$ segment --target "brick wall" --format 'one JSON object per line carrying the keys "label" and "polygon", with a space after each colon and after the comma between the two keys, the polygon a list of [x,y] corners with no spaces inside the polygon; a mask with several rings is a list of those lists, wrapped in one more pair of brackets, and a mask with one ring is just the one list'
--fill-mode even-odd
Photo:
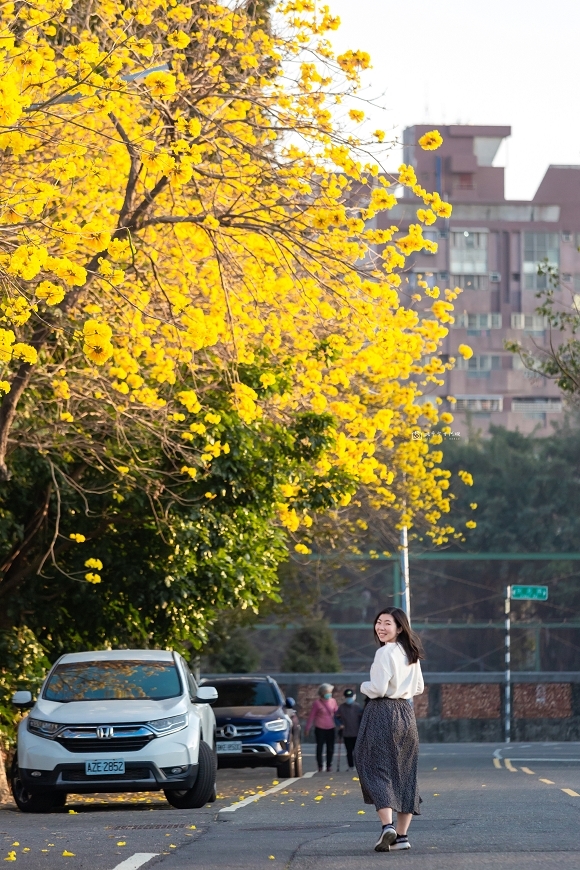
{"label": "brick wall", "polygon": [[495,719],[500,717],[500,686],[496,684],[441,684],[441,719]]}
{"label": "brick wall", "polygon": [[[492,674],[434,674],[426,673],[425,692],[413,699],[421,740],[427,742],[502,742],[504,738],[504,682],[502,673]],[[580,673],[529,673],[516,675],[512,687],[512,741],[580,741]],[[359,703],[364,704],[364,697],[360,693],[360,682],[368,677],[364,674],[273,674],[286,694],[295,697],[300,718],[304,724],[317,694],[318,686],[323,682],[334,684],[334,697],[340,705],[345,688],[354,689]]]}
{"label": "brick wall", "polygon": [[567,683],[562,683],[540,684],[515,684],[514,689],[514,717],[520,719],[566,718],[572,716],[571,693],[571,686]]}
{"label": "brick wall", "polygon": [[424,692],[414,698],[414,706],[416,718],[419,719],[427,718],[429,714],[429,686],[425,686]]}

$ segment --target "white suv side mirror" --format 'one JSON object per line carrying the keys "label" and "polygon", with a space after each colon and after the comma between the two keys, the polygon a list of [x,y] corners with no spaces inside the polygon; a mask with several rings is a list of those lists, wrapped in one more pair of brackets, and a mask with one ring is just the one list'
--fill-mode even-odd
{"label": "white suv side mirror", "polygon": [[33,701],[31,692],[22,690],[14,693],[11,700],[12,704],[18,707],[27,708],[32,707],[34,703]]}
{"label": "white suv side mirror", "polygon": [[218,698],[218,693],[216,688],[212,686],[200,686],[197,691],[197,693],[194,703],[204,703],[213,704]]}

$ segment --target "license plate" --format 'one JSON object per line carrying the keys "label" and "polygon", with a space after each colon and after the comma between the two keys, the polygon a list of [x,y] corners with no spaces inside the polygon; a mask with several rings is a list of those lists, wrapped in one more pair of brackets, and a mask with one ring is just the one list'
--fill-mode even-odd
{"label": "license plate", "polygon": [[216,750],[218,754],[225,754],[242,753],[242,741],[225,741],[223,742],[216,742]]}
{"label": "license plate", "polygon": [[125,773],[125,761],[116,759],[114,760],[98,759],[100,760],[85,761],[85,775],[100,775],[123,774]]}

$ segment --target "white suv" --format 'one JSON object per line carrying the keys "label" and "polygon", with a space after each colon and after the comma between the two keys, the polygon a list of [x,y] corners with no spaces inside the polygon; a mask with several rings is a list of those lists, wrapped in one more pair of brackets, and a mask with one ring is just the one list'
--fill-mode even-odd
{"label": "white suv", "polygon": [[67,793],[124,792],[163,790],[169,803],[178,808],[200,807],[215,799],[216,758],[215,749],[215,717],[210,705],[217,699],[217,690],[198,686],[184,659],[174,652],[163,650],[108,650],[64,655],[55,664],[46,678],[38,700],[33,702],[30,692],[16,692],[12,703],[32,710],[19,724],[17,750],[12,769],[11,786],[16,803],[23,812],[45,812],[65,804]]}

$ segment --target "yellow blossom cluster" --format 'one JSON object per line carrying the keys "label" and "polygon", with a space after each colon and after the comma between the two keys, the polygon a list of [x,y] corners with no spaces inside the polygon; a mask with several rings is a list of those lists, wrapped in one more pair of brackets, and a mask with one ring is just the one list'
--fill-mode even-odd
{"label": "yellow blossom cluster", "polygon": [[[438,467],[437,434],[428,434],[441,422],[437,402],[419,404],[423,384],[436,383],[446,364],[432,362],[452,320],[452,298],[437,300],[425,316],[403,306],[398,290],[408,254],[437,249],[423,234],[423,227],[451,214],[450,204],[419,186],[412,166],[402,165],[397,179],[425,204],[408,230],[373,227],[372,218],[395,207],[396,199],[371,150],[385,139],[382,130],[373,132],[374,146],[340,130],[334,119],[335,106],[357,91],[359,72],[370,65],[369,55],[358,49],[335,55],[327,35],[339,25],[328,9],[308,0],[285,1],[277,12],[287,25],[260,17],[259,4],[181,0],[37,0],[0,7],[0,223],[3,231],[0,244],[0,389],[11,406],[0,431],[0,475],[5,475],[10,440],[46,451],[60,448],[68,433],[84,460],[107,466],[134,486],[142,473],[130,450],[113,460],[102,446],[109,438],[128,446],[127,430],[159,439],[179,480],[191,484],[230,449],[211,429],[221,424],[209,401],[221,390],[222,408],[258,431],[265,422],[290,423],[300,413],[332,415],[334,434],[315,470],[322,480],[335,468],[371,491],[374,505],[400,508],[401,520],[411,525],[418,513],[426,517],[435,540],[444,540],[450,528],[439,520],[449,510],[448,475]],[[291,532],[310,524],[290,483],[279,495],[279,519]],[[419,141],[422,148],[438,148],[441,136],[434,130]],[[429,436],[416,442],[410,435],[418,425]],[[364,113],[353,107],[349,121],[359,125]],[[346,506],[351,496],[341,494],[336,507]],[[101,576],[90,571],[85,579],[96,584]]]}

